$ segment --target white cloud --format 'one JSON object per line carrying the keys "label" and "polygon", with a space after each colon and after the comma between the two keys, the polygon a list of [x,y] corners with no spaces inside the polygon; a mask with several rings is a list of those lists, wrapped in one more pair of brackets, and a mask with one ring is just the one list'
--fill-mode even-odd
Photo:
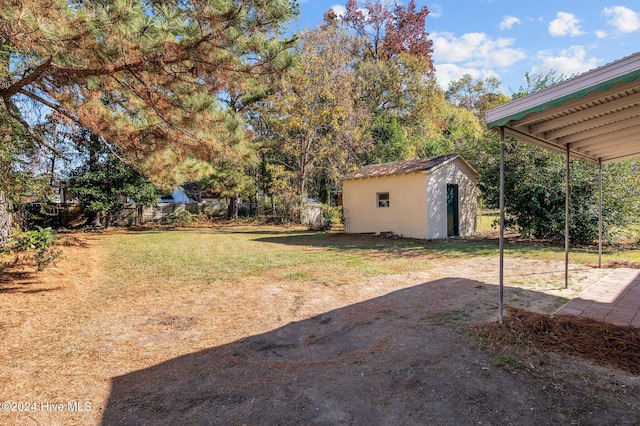
{"label": "white cloud", "polygon": [[467,33],[458,38],[453,33],[433,33],[432,37],[434,48],[434,62],[443,64],[448,63],[464,63],[465,66],[472,67],[488,68],[497,67],[507,67],[526,58],[526,54],[521,49],[517,49],[510,47],[514,44],[515,40],[510,38],[501,38],[493,39],[484,33]]}
{"label": "white cloud", "polygon": [[439,84],[445,90],[451,81],[458,80],[465,74],[469,74],[474,78],[482,79],[493,76],[499,77],[496,69],[509,67],[516,63],[526,59],[525,51],[511,47],[516,41],[510,38],[500,38],[494,39],[484,33],[468,33],[458,37],[451,33],[432,33],[434,48],[433,58],[436,69],[436,77]]}
{"label": "white cloud", "polygon": [[446,90],[451,82],[459,79],[466,74],[470,75],[475,79],[483,79],[494,76],[499,77],[493,70],[463,67],[453,64],[442,64],[440,65],[436,64],[436,77],[439,85],[442,89]]}
{"label": "white cloud", "polygon": [[607,22],[614,27],[618,31],[622,33],[629,33],[637,31],[640,29],[640,15],[636,12],[623,6],[615,6],[610,8],[606,7],[604,8],[602,14],[610,18]]}
{"label": "white cloud", "polygon": [[499,25],[500,30],[512,29],[515,24],[520,24],[521,22],[519,18],[511,16],[505,16]]}
{"label": "white cloud", "polygon": [[[346,7],[342,5],[338,4],[335,5],[330,8],[336,13],[336,14],[339,19],[342,19],[346,13]],[[365,17],[368,17],[369,11],[365,8],[358,8],[358,11],[362,13]]]}
{"label": "white cloud", "polygon": [[442,4],[434,3],[429,6],[428,5],[429,13],[428,17],[437,18],[441,17],[443,12],[443,8]]}
{"label": "white cloud", "polygon": [[595,34],[596,34],[597,38],[601,39],[606,38],[608,37],[608,33],[606,31],[602,30],[597,30]]}
{"label": "white cloud", "polygon": [[337,5],[332,6],[331,8],[337,16],[338,18],[342,18],[345,14],[346,13],[346,9],[345,6],[337,4]]}
{"label": "white cloud", "polygon": [[563,12],[558,12],[555,19],[550,22],[548,29],[549,33],[554,37],[559,36],[564,36],[568,35],[573,36],[577,36],[583,34],[580,28],[580,20],[576,18],[574,14]]}
{"label": "white cloud", "polygon": [[552,70],[558,74],[562,74],[567,77],[588,71],[597,67],[600,60],[594,57],[589,57],[585,48],[581,46],[572,46],[556,53],[549,51],[542,51],[538,52],[539,65],[533,67],[532,73],[539,74],[546,74]]}

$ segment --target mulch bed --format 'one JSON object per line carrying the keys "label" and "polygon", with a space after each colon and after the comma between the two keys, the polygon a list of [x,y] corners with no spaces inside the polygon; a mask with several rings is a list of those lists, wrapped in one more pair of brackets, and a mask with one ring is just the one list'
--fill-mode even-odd
{"label": "mulch bed", "polygon": [[618,326],[593,319],[577,317],[569,315],[559,315],[551,316],[510,308],[510,314],[504,318],[504,324],[494,323],[479,325],[480,330],[488,339],[504,344],[525,345],[543,350],[585,358],[601,365],[609,365],[629,372],[633,374],[640,374],[640,329],[628,326]]}
{"label": "mulch bed", "polygon": [[606,264],[602,266],[608,268],[625,268],[636,269],[640,269],[640,263],[629,261],[611,261]]}

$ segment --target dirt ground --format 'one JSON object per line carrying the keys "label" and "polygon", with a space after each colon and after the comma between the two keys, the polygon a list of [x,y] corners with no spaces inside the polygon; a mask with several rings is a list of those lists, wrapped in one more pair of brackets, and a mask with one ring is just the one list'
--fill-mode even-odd
{"label": "dirt ground", "polygon": [[[477,325],[496,321],[498,302],[497,258],[439,258],[436,268],[405,274],[377,276],[346,286],[330,286],[305,282],[270,282],[260,277],[247,277],[212,288],[192,286],[171,296],[151,293],[122,302],[96,304],[93,295],[100,294],[104,254],[96,243],[98,235],[82,236],[82,244],[65,248],[65,258],[41,274],[27,269],[5,269],[0,277],[0,374],[1,424],[352,424],[363,425],[434,424],[443,425],[640,424],[640,376],[577,358],[499,340],[489,341]],[[514,307],[547,314],[610,271],[572,265],[569,290],[562,289],[564,263],[522,258],[507,258],[505,302]]]}

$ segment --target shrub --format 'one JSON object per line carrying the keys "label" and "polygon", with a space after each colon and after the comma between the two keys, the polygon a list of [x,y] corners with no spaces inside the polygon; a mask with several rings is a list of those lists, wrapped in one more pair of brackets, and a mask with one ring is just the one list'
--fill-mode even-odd
{"label": "shrub", "polygon": [[194,220],[193,219],[193,215],[189,212],[185,210],[178,210],[169,214],[162,219],[161,223],[166,225],[179,226],[187,226],[193,224]]}
{"label": "shrub", "polygon": [[251,211],[249,207],[244,205],[239,205],[238,208],[238,216],[246,218],[251,216]]}
{"label": "shrub", "polygon": [[22,232],[17,232],[13,239],[12,250],[18,252],[33,251],[29,258],[33,259],[38,267],[38,271],[41,271],[53,261],[60,257],[63,251],[52,247],[57,237],[56,233],[51,227],[44,228],[37,226],[35,230],[31,230]]}
{"label": "shrub", "polygon": [[227,216],[227,208],[223,207],[210,206],[206,206],[202,213],[206,219],[213,221],[221,220],[225,220]]}
{"label": "shrub", "polygon": [[333,224],[337,224],[341,222],[342,211],[341,207],[333,207],[325,204],[319,205],[320,211],[319,218],[309,214],[305,214],[305,224],[308,230],[322,231],[331,229]]}
{"label": "shrub", "polygon": [[334,207],[327,205],[322,205],[324,219],[329,221],[330,224],[341,224],[343,216],[342,206]]}

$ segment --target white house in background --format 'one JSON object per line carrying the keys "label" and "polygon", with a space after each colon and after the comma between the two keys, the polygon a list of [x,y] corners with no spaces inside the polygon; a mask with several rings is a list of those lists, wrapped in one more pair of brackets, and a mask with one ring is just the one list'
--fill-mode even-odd
{"label": "white house in background", "polygon": [[192,202],[186,194],[182,189],[178,187],[169,195],[165,195],[160,198],[159,203],[179,203],[183,204]]}
{"label": "white house in background", "polygon": [[478,174],[470,164],[458,154],[399,162],[369,165],[347,175],[341,179],[343,187],[343,208],[345,219],[345,233],[384,233],[391,232],[396,235],[422,239],[437,239],[451,237],[472,235],[476,232],[477,209],[477,184]]}

